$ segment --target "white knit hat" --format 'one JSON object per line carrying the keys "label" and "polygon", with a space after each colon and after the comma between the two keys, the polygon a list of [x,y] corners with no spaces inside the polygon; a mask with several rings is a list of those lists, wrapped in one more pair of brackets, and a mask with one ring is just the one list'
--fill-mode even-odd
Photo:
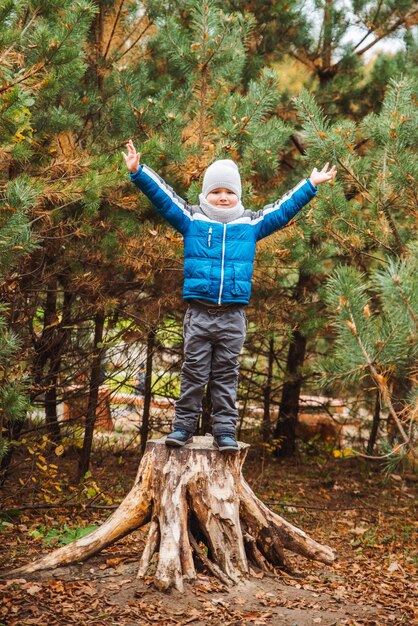
{"label": "white knit hat", "polygon": [[220,188],[224,188],[234,192],[240,201],[242,191],[240,174],[237,165],[232,160],[227,159],[223,160],[218,160],[211,164],[207,169],[204,176],[203,182],[202,195],[206,198],[209,193],[215,189]]}

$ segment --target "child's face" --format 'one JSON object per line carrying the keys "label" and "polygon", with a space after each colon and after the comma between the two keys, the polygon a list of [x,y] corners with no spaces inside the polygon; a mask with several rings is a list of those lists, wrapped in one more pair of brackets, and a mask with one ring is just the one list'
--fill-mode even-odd
{"label": "child's face", "polygon": [[232,191],[228,189],[224,188],[216,188],[209,193],[206,198],[207,201],[214,206],[222,208],[232,208],[236,206],[238,202],[238,196]]}

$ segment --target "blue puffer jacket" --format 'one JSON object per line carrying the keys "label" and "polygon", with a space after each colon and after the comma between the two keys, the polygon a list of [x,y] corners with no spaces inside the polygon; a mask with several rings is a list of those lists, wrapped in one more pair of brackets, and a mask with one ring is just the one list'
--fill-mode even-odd
{"label": "blue puffer jacket", "polygon": [[237,219],[226,224],[221,223],[207,217],[200,206],[190,206],[182,199],[152,170],[146,166],[140,166],[139,170],[131,176],[131,180],[150,200],[159,212],[184,238],[184,277],[183,296],[184,300],[201,299],[219,304],[232,303],[247,304],[250,298],[254,259],[257,241],[267,236],[285,225],[315,196],[317,189],[309,179],[303,180],[280,199],[256,212],[247,210]]}

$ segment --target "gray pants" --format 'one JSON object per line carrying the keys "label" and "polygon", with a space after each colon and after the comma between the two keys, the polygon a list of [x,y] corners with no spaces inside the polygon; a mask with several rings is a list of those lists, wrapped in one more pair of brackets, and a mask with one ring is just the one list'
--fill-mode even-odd
{"label": "gray pants", "polygon": [[221,310],[191,303],[184,317],[184,361],[181,372],[181,382],[180,397],[175,406],[174,429],[179,428],[194,434],[202,407],[202,401],[205,385],[210,381],[212,404],[213,435],[226,434],[235,435],[238,413],[236,402],[239,367],[238,358],[244,344],[246,332],[246,317],[241,305]]}

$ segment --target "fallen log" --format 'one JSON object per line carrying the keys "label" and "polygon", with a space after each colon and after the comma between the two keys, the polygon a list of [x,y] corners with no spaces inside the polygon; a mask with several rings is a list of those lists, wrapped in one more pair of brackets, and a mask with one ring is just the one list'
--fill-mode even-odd
{"label": "fallen log", "polygon": [[146,544],[139,563],[138,577],[145,577],[154,554],[159,553],[154,579],[155,586],[162,591],[174,586],[179,590],[183,590],[183,581],[196,579],[195,559],[201,562],[226,585],[233,585],[249,575],[251,567],[267,571],[286,565],[285,549],[327,564],[333,563],[334,555],[330,547],[322,545],[272,511],[257,498],[243,477],[241,471],[249,446],[240,441],[238,453],[220,453],[213,445],[212,437],[194,437],[194,442],[180,449],[166,448],[164,438],[148,441],[133,487],[117,509],[100,527],[89,534],[27,565],[11,571],[7,575],[25,574],[85,560],[136,529],[148,524]]}

